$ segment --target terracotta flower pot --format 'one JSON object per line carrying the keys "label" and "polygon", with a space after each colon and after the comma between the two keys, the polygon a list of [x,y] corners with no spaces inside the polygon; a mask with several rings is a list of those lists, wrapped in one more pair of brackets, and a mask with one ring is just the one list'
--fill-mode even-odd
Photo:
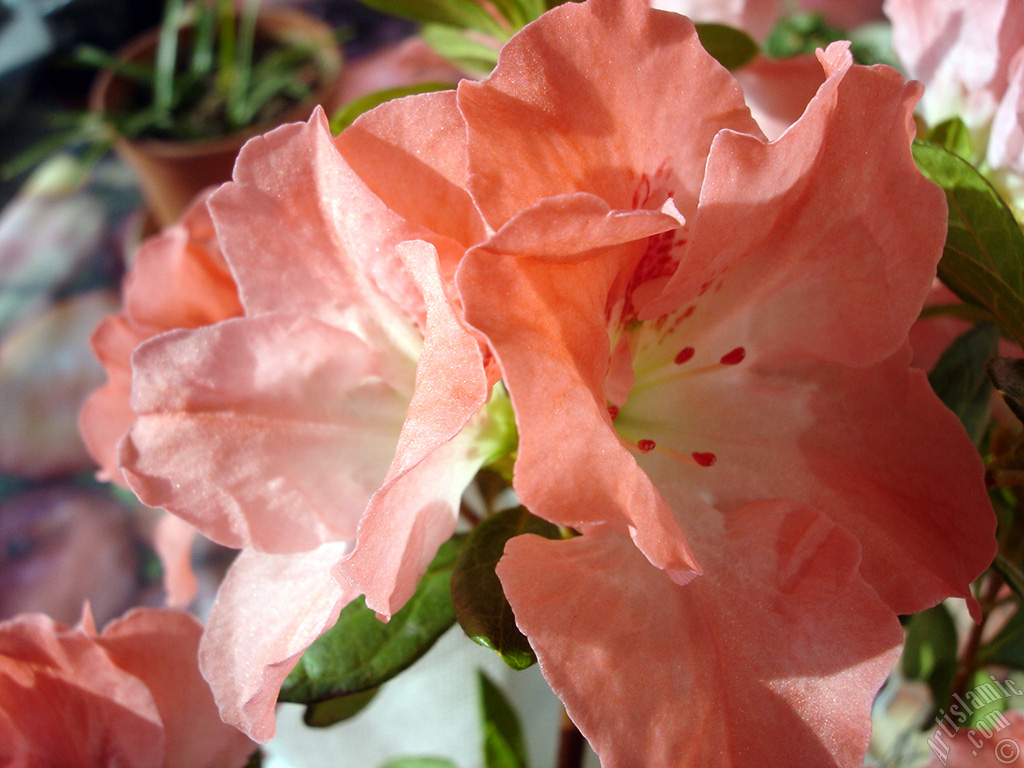
{"label": "terracotta flower pot", "polygon": [[[306,14],[286,9],[271,9],[260,15],[257,35],[288,42],[311,41],[316,50],[316,63],[320,72],[319,85],[308,98],[272,119],[220,138],[207,140],[183,141],[146,138],[139,139],[115,138],[114,151],[134,168],[150,209],[158,225],[165,226],[175,221],[198,192],[206,187],[229,180],[237,152],[249,138],[266,132],[277,125],[306,119],[317,104],[322,104],[329,113],[337,107],[338,82],[342,68],[342,53],[331,28],[320,20]],[[108,70],[102,70],[90,90],[89,105],[92,111],[101,114],[123,109],[132,94],[134,84]],[[118,53],[120,59],[130,61],[152,60],[160,31],[153,30],[130,43]]]}

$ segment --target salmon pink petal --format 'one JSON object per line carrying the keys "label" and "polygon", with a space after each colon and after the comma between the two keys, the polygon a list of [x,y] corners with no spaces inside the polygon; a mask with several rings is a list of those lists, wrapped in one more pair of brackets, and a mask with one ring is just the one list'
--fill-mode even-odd
{"label": "salmon pink petal", "polygon": [[243,733],[221,721],[208,684],[199,673],[198,654],[202,625],[186,612],[140,608],[109,624],[97,641],[119,668],[145,682],[155,701],[166,735],[163,768],[226,768],[243,766],[256,747]]}
{"label": "salmon pink petal", "polygon": [[745,338],[752,346],[771,346],[774,355],[800,355],[862,366],[886,358],[900,347],[928,292],[945,237],[945,204],[942,192],[918,173],[908,148],[915,131],[910,115],[920,90],[887,67],[855,67],[844,44],[833,44],[821,57],[828,78],[799,121],[773,144],[731,132],[720,133],[712,147],[698,213],[692,221],[691,242],[663,296],[641,311],[641,320],[669,314],[688,301],[695,301],[697,318],[709,315],[697,297],[710,286],[724,295],[716,296],[715,322],[735,312],[757,312]]}
{"label": "salmon pink petal", "polygon": [[171,514],[165,514],[158,520],[154,533],[154,546],[163,568],[163,582],[167,597],[167,606],[183,608],[189,605],[198,592],[198,582],[191,566],[192,547],[197,533],[196,528],[183,519]]}
{"label": "salmon pink petal", "polygon": [[613,209],[659,208],[669,196],[685,217],[695,208],[709,146],[715,134],[724,127],[760,136],[734,78],[701,48],[691,23],[679,15],[648,10],[642,3],[599,0],[560,6],[523,30],[503,47],[495,72],[484,83],[461,82],[457,99],[469,130],[470,188],[488,223],[496,230],[521,210],[545,198],[585,191],[602,198]]}
{"label": "salmon pink petal", "polygon": [[744,92],[745,97],[753,115],[768,139],[774,140],[799,118],[824,81],[824,73],[816,57],[812,55],[801,55],[777,59],[759,56],[734,73]]}
{"label": "salmon pink petal", "polygon": [[537,653],[545,677],[608,768],[644,765],[757,766],[860,766],[869,741],[871,701],[898,656],[903,633],[895,616],[858,574],[859,547],[850,535],[815,510],[785,502],[758,502],[722,515],[708,507],[694,508],[688,532],[705,574],[682,587],[648,564],[624,537],[607,530],[560,542],[527,535],[510,541],[497,570],[519,624]]}
{"label": "salmon pink petal", "polygon": [[429,231],[461,243],[463,250],[485,238],[485,225],[468,191],[467,139],[465,123],[457,107],[454,90],[412,96],[388,102],[362,115],[335,139],[336,146],[363,182],[397,214]]}
{"label": "salmon pink petal", "polygon": [[56,624],[43,615],[30,615],[0,623],[0,708],[17,733],[17,740],[0,745],[0,757],[8,750],[27,761],[21,765],[54,765],[83,768],[114,762],[132,768],[161,768],[166,736],[154,698],[143,681],[117,666],[110,657],[86,632]]}
{"label": "salmon pink petal", "polygon": [[242,551],[229,570],[218,592],[200,647],[200,664],[204,677],[209,681],[223,719],[262,743],[269,740],[275,733],[274,709],[280,687],[303,653],[314,640],[335,624],[342,608],[358,595],[353,588],[340,585],[330,574],[331,568],[346,555],[351,545],[329,542],[312,551],[293,555],[271,555],[248,549]]}
{"label": "salmon pink petal", "polygon": [[233,182],[223,186],[211,197],[210,206],[223,251],[237,281],[246,313],[283,312],[307,314],[356,333],[376,348],[400,347],[416,334],[409,320],[423,318],[422,300],[393,248],[398,243],[417,236],[420,230],[390,211],[356,176],[334,144],[324,113],[318,109],[307,123],[289,124],[249,141],[237,157]]}
{"label": "salmon pink petal", "polygon": [[668,569],[683,581],[698,570],[672,513],[612,428],[605,395],[610,349],[606,316],[608,297],[621,272],[629,274],[643,252],[643,245],[614,249],[577,262],[545,262],[537,259],[503,257],[480,249],[469,252],[460,270],[459,285],[465,299],[467,321],[485,330],[499,360],[515,410],[520,437],[514,487],[522,502],[545,519],[583,531],[608,525],[633,535],[637,544],[656,566]]}
{"label": "salmon pink petal", "polygon": [[386,617],[404,605],[441,544],[453,534],[463,491],[489,456],[479,441],[483,416],[470,423],[488,396],[488,384],[479,343],[464,327],[447,300],[439,274],[435,248],[419,240],[398,246],[404,264],[415,278],[427,304],[427,334],[416,372],[416,386],[389,473],[360,522],[356,550],[341,569],[366,597],[367,605]]}
{"label": "salmon pink petal", "polygon": [[146,504],[168,509],[192,523],[211,539],[232,547],[251,545],[267,551],[290,552],[312,548],[328,540],[350,540],[367,502],[383,480],[392,459],[412,389],[413,363],[407,360],[406,381],[390,382],[381,377],[385,366],[363,341],[347,332],[308,317],[267,315],[236,319],[197,330],[169,332],[143,345],[134,355],[133,408],[139,418],[121,448],[121,461],[127,481]]}

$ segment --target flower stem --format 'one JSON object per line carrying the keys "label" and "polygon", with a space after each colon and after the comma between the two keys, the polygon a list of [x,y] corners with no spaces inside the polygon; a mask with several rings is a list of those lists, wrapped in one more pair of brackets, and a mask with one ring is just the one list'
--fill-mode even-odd
{"label": "flower stem", "polygon": [[582,768],[585,749],[585,741],[582,735],[563,708],[562,712],[558,754],[556,768]]}

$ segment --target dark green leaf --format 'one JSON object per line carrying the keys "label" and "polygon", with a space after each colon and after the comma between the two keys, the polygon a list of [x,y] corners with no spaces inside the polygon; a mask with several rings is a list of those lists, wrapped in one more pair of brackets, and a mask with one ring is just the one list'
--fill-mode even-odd
{"label": "dark green leaf", "polygon": [[696,24],[696,31],[701,44],[708,53],[730,71],[738,69],[750,62],[759,53],[759,45],[749,36],[740,30],[725,25],[712,23]]}
{"label": "dark green leaf", "polygon": [[1019,419],[1024,422],[1024,360],[1012,358],[996,358],[988,362],[987,372],[996,390]]}
{"label": "dark green leaf", "polygon": [[338,110],[330,119],[331,132],[338,133],[350,125],[362,114],[390,100],[410,95],[447,90],[454,88],[452,84],[437,82],[427,82],[406,86],[379,90],[356,99],[348,103]]}
{"label": "dark green leaf", "polygon": [[942,355],[929,375],[929,381],[933,389],[942,400],[960,419],[973,442],[978,445],[985,432],[989,419],[992,388],[986,373],[986,363],[997,354],[999,337],[998,329],[994,323],[983,323],[975,326],[958,337]]}
{"label": "dark green leaf", "polygon": [[454,538],[443,544],[408,603],[385,624],[378,619],[361,598],[343,609],[336,625],[312,644],[286,679],[278,700],[308,704],[366,691],[379,686],[405,669],[422,656],[455,621],[451,600],[449,584],[456,555],[462,543],[461,538]]}
{"label": "dark green leaf", "polygon": [[514,709],[502,692],[483,672],[479,670],[480,701],[484,735],[484,744],[485,768],[528,768],[528,762],[522,735],[522,727]]}
{"label": "dark green leaf", "polygon": [[360,0],[366,5],[383,13],[426,23],[434,22],[464,29],[478,30],[502,39],[508,39],[510,30],[504,28],[486,11],[481,3],[476,0]]}
{"label": "dark green leaf", "polygon": [[455,764],[447,759],[428,757],[404,757],[391,760],[381,766],[380,768],[456,768]]}
{"label": "dark green leaf", "polygon": [[829,25],[821,15],[804,13],[791,15],[783,18],[765,39],[764,48],[768,56],[775,58],[784,58],[804,54],[812,54],[819,48],[826,48],[830,43],[849,38],[845,33]]}
{"label": "dark green leaf", "polygon": [[973,155],[974,150],[973,141],[969,130],[960,118],[952,118],[937,125],[929,131],[925,137],[927,141],[938,145],[966,160],[970,159]]}
{"label": "dark green leaf", "polygon": [[902,659],[903,672],[908,678],[927,682],[933,693],[933,700],[941,704],[948,700],[957,666],[957,632],[952,618],[944,605],[940,604],[912,617],[907,628],[907,637]]}
{"label": "dark green leaf", "polygon": [[497,64],[498,50],[466,35],[464,31],[451,26],[440,24],[425,24],[421,30],[421,38],[439,55],[472,74],[482,76],[489,74]]}
{"label": "dark green leaf", "polygon": [[557,527],[532,515],[522,506],[487,518],[470,534],[456,562],[451,582],[452,599],[458,621],[468,636],[476,642],[497,652],[508,665],[515,669],[524,669],[535,663],[536,658],[525,636],[520,632],[495,570],[508,540],[521,534],[534,533],[553,539],[561,538]]}
{"label": "dark green leaf", "polygon": [[915,140],[913,147],[914,157],[921,171],[945,191],[949,208],[948,234],[943,257],[939,265],[939,276],[961,299],[988,309],[1018,342],[1024,342],[1024,237],[1013,215],[995,190],[972,165],[948,150],[931,143]]}
{"label": "dark green leaf", "polygon": [[988,672],[983,670],[978,670],[971,675],[963,698],[971,710],[966,726],[970,728],[994,725],[1002,720],[1001,713],[1007,710],[1008,703],[1006,694],[1002,688],[998,686]]}
{"label": "dark green leaf", "polygon": [[373,688],[369,690],[308,705],[303,716],[303,720],[307,726],[320,728],[327,727],[346,720],[357,714],[365,708],[379,692],[380,688]]}

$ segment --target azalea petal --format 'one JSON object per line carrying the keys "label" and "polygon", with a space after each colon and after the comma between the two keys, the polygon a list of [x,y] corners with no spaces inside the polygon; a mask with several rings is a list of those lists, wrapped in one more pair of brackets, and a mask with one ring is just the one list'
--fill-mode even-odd
{"label": "azalea petal", "polygon": [[246,736],[220,719],[208,683],[200,676],[197,655],[203,625],[186,612],[140,608],[109,624],[98,641],[118,667],[145,682],[156,703],[166,736],[165,757],[161,768],[230,768],[244,765],[256,747]]}
{"label": "azalea petal", "polygon": [[[641,400],[637,390],[619,416],[623,430],[633,423],[650,425],[647,434],[659,447],[638,460],[665,497],[698,495],[721,510],[737,507],[755,499],[789,497],[823,510],[862,543],[864,577],[897,613],[917,612],[952,594],[970,599],[970,582],[986,569],[995,553],[995,519],[985,493],[983,465],[957,418],[937,400],[922,371],[908,369],[909,349],[867,370],[812,362],[783,362],[755,355],[738,364],[644,392]],[[709,452],[717,458],[713,466],[703,467],[676,458],[691,451]]]}
{"label": "azalea petal", "polygon": [[54,765],[82,768],[113,762],[130,768],[162,768],[166,736],[153,697],[142,680],[116,666],[105,651],[80,629],[69,629],[41,615],[29,615],[0,624],[0,706],[19,732],[20,747],[29,757],[27,765]]}
{"label": "azalea petal", "polygon": [[318,109],[307,123],[289,124],[249,141],[239,155],[234,171],[234,182],[224,185],[211,197],[210,206],[224,254],[239,285],[240,292],[247,315],[276,311],[307,314],[356,333],[376,348],[407,349],[417,334],[410,320],[423,318],[422,300],[393,248],[397,243],[416,236],[418,230],[391,211],[364,186],[335,147],[323,111]]}
{"label": "azalea petal", "polygon": [[874,363],[894,353],[902,344],[928,292],[945,238],[945,202],[943,192],[917,172],[908,146],[914,134],[911,112],[921,88],[905,84],[898,73],[887,67],[854,67],[845,44],[833,44],[821,57],[828,78],[799,121],[774,143],[767,144],[748,136],[723,131],[711,149],[699,210],[692,224],[690,245],[662,297],[641,311],[641,320],[671,313],[714,284],[714,310],[707,310],[696,300],[696,321],[714,323],[756,305],[756,319],[747,329],[745,342],[772,348],[774,355],[800,355],[857,365]]}
{"label": "azalea petal", "polygon": [[743,88],[746,101],[754,117],[769,140],[775,140],[802,115],[808,104],[824,81],[824,74],[817,58],[809,54],[775,59],[764,56],[758,56],[735,73],[736,78]]}
{"label": "azalea petal", "polygon": [[460,270],[459,285],[465,300],[467,321],[484,330],[499,360],[515,410],[520,437],[515,480],[516,494],[534,513],[556,523],[584,531],[607,525],[632,534],[650,561],[684,580],[699,570],[668,507],[612,429],[604,394],[610,350],[606,321],[607,297],[621,274],[629,274],[642,253],[643,243],[636,246],[614,249],[582,261],[557,263],[523,258],[506,258],[480,250],[469,251]]}
{"label": "azalea petal", "polygon": [[757,39],[764,39],[773,28],[780,9],[780,0],[654,0],[650,3],[652,7],[684,15],[699,23],[717,23],[741,29]]}
{"label": "azalea petal", "polygon": [[428,309],[426,342],[418,363],[416,387],[387,479],[370,503],[359,525],[356,550],[340,569],[366,596],[368,606],[388,617],[407,601],[440,545],[453,534],[462,494],[488,456],[477,443],[475,429],[457,436],[488,398],[488,383],[479,346],[454,313],[445,296],[438,271],[436,250],[424,242],[409,242],[399,248],[404,262],[423,292]]}
{"label": "azalea petal", "polygon": [[685,216],[695,207],[710,142],[719,129],[727,128],[762,136],[744,104],[739,85],[699,44],[692,24],[682,16],[650,10],[641,3],[598,0],[558,7],[524,29],[503,47],[496,70],[484,83],[461,82],[457,99],[469,130],[470,188],[488,223],[497,230],[519,211],[549,197],[586,191],[603,199],[613,210],[658,207],[670,196]]}
{"label": "azalea petal", "polygon": [[454,90],[412,96],[387,102],[361,116],[335,139],[335,145],[364,183],[394,211],[407,220],[462,244],[464,249],[484,239],[485,225],[468,191],[467,141],[465,123],[458,110]]}
{"label": "azalea petal", "polygon": [[293,555],[269,555],[249,549],[243,550],[229,570],[218,592],[200,647],[200,665],[204,676],[210,683],[223,718],[259,742],[267,742],[274,734],[274,706],[282,683],[312,642],[335,624],[342,608],[358,595],[357,591],[342,585],[330,575],[331,568],[346,555],[351,546],[343,543],[328,543],[310,552]]}
{"label": "azalea petal", "polygon": [[537,652],[544,675],[607,768],[645,765],[758,766],[859,766],[869,741],[871,701],[898,656],[902,635],[897,619],[858,574],[858,545],[848,534],[815,511],[781,502],[762,502],[722,515],[705,506],[689,529],[705,575],[681,587],[648,564],[622,536],[606,530],[559,543],[528,535],[511,540],[497,570],[518,622]]}
{"label": "azalea petal", "polygon": [[310,318],[268,315],[236,319],[202,329],[167,333],[140,347],[134,356],[133,407],[139,418],[121,447],[121,462],[128,481],[143,502],[170,510],[195,525],[211,539],[235,548],[250,544],[266,551],[286,552],[312,548],[327,540],[350,540],[367,502],[383,480],[394,453],[411,391],[412,366],[410,362],[399,392],[382,377],[380,358],[354,335]]}
{"label": "azalea petal", "polygon": [[154,533],[154,546],[163,568],[163,584],[167,594],[167,606],[183,608],[189,605],[196,596],[198,589],[198,583],[191,565],[192,548],[197,534],[196,528],[183,519],[171,514],[165,514],[158,520]]}

